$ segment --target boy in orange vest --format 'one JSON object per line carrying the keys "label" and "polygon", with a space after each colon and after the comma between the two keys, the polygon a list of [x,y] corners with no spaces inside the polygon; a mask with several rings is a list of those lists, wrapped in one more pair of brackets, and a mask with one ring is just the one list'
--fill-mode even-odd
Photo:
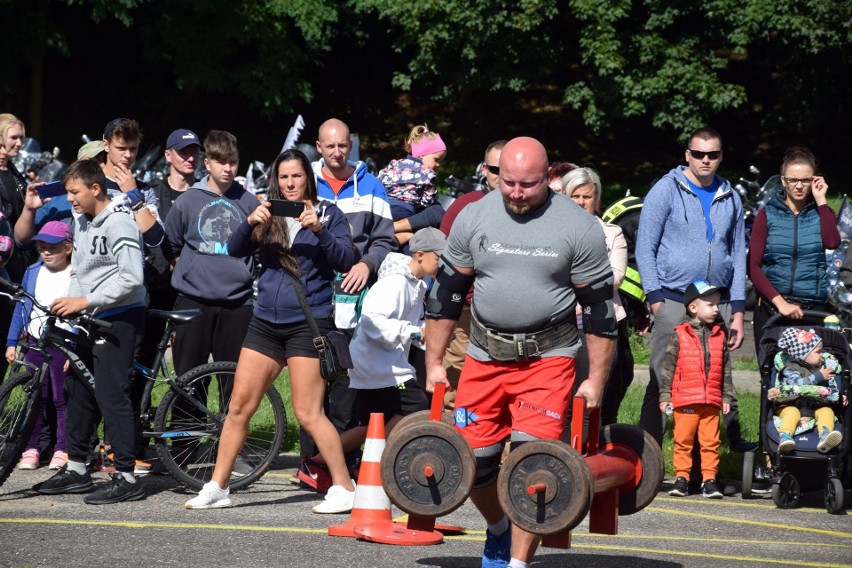
{"label": "boy in orange vest", "polygon": [[686,290],[683,296],[687,314],[683,322],[676,327],[665,354],[660,385],[660,409],[668,414],[674,414],[674,465],[677,480],[669,495],[686,497],[694,442],[697,434],[700,451],[703,482],[702,493],[706,498],[719,499],[723,497],[716,479],[719,464],[720,430],[719,409],[727,415],[734,392],[725,326],[718,320],[721,289],[704,280],[695,280]]}

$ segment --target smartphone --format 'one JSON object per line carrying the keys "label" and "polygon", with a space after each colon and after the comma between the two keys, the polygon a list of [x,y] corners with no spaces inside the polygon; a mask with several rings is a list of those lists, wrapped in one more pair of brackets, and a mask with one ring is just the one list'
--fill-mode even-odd
{"label": "smartphone", "polygon": [[43,200],[65,194],[66,190],[61,181],[54,181],[38,187],[37,191],[41,199]]}
{"label": "smartphone", "polygon": [[298,218],[304,211],[305,206],[303,202],[299,202],[284,200],[269,199],[271,206],[271,214],[275,216],[280,216]]}

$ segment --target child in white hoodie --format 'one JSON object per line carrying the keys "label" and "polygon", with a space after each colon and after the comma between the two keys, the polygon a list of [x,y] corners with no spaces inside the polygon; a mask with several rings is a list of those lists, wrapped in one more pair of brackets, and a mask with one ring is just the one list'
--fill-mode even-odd
{"label": "child in white hoodie", "polygon": [[[429,407],[425,391],[417,382],[415,371],[408,358],[412,342],[422,342],[423,335],[424,301],[427,289],[424,277],[437,275],[439,258],[446,244],[446,237],[437,229],[429,227],[417,231],[409,242],[411,257],[390,252],[378,270],[378,279],[365,296],[361,316],[350,346],[354,367],[350,372],[350,387],[358,390],[358,404],[361,423],[367,425],[371,413],[380,412],[384,414],[387,432],[403,417]],[[344,434],[344,449],[353,443],[363,441],[364,427],[354,429],[362,431],[359,441],[352,429]]]}

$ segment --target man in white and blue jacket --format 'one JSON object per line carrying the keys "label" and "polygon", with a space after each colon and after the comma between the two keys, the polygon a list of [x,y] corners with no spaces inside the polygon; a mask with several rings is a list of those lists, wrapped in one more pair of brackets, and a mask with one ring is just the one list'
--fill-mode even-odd
{"label": "man in white and blue jacket", "polygon": [[[731,350],[738,349],[743,342],[746,272],[746,253],[742,202],[728,181],[715,175],[722,160],[722,141],[718,131],[705,126],[689,136],[685,157],[687,165],[674,168],[653,186],[645,198],[640,219],[636,250],[636,258],[644,289],[654,316],[652,332],[650,378],[642,408],[640,425],[661,444],[666,416],[659,409],[659,377],[665,352],[669,341],[684,313],[683,292],[694,280],[703,279],[726,289],[719,312],[729,325],[728,343]],[[744,450],[748,445],[740,437],[736,398],[725,419],[729,440],[733,449]]]}

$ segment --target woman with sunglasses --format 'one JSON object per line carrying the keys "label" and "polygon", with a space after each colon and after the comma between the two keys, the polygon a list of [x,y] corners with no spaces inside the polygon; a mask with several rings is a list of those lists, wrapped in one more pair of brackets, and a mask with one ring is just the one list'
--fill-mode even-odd
{"label": "woman with sunglasses", "polygon": [[839,247],[840,237],[835,214],[827,204],[826,197],[828,185],[823,177],[816,175],[816,160],[809,150],[795,146],[786,152],[781,167],[783,189],[769,198],[765,207],[758,212],[752,229],[748,259],[748,273],[758,294],[758,301],[754,311],[754,327],[755,347],[759,348],[765,322],[774,314],[779,313],[785,317],[779,324],[790,324],[803,318],[803,309],[831,310],[825,304],[827,298],[825,260],[825,250]]}

